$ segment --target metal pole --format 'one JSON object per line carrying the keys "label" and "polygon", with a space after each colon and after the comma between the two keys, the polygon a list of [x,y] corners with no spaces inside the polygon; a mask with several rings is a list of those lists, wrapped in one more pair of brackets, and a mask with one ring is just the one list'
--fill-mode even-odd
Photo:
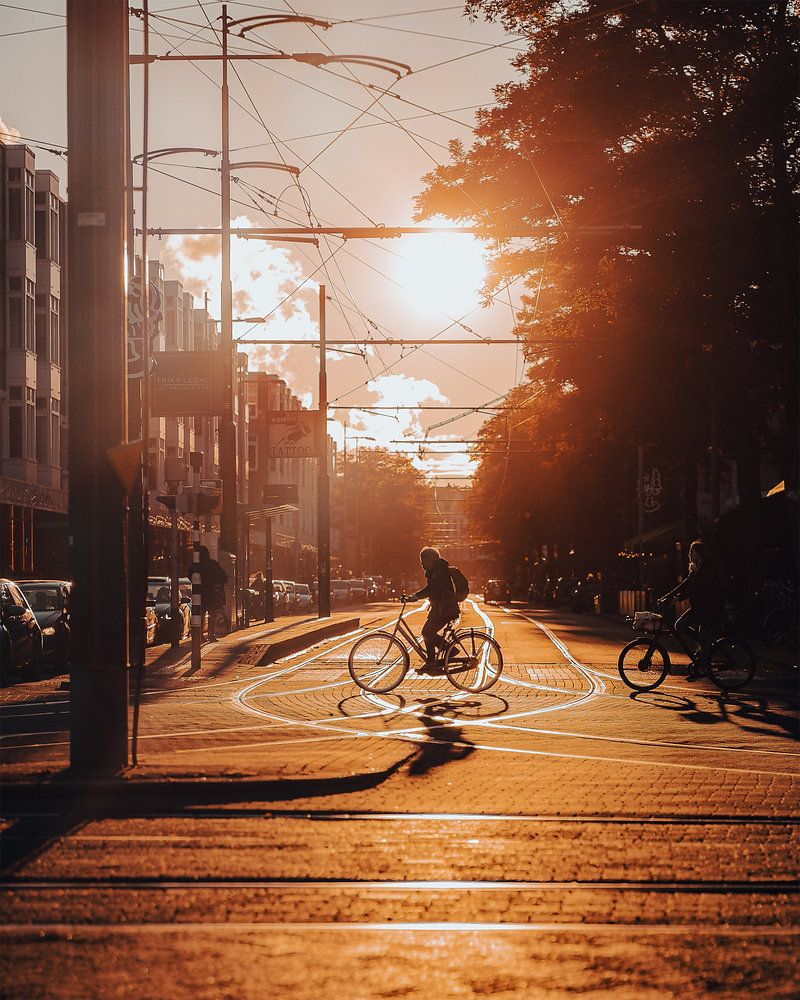
{"label": "metal pole", "polygon": [[[138,766],[138,731],[147,642],[145,615],[147,595],[147,578],[149,570],[149,379],[150,357],[148,234],[148,196],[149,110],[149,65],[146,61],[143,66],[142,179],[141,210],[142,214],[140,296],[142,331],[142,375],[139,389],[140,433],[143,443],[141,465],[141,532],[140,536],[141,550],[130,566],[129,592],[133,595],[129,611],[135,618],[135,626],[132,632],[136,642],[131,654],[135,680],[131,748],[132,764]],[[143,0],[142,7],[143,33],[143,53],[149,56],[149,0]]]}
{"label": "metal pole", "polygon": [[318,617],[329,617],[331,612],[330,577],[330,489],[328,470],[327,424],[326,325],[326,285],[320,285],[319,294],[319,334],[320,356],[319,385],[319,421],[317,505],[318,523]]}
{"label": "metal pole", "polygon": [[193,550],[193,558],[191,579],[192,585],[191,608],[191,668],[194,672],[200,668],[201,662],[202,628],[203,623],[200,570],[200,524],[196,492],[193,496],[194,507],[192,528]]}
{"label": "metal pole", "polygon": [[272,525],[270,515],[265,516],[265,574],[265,622],[274,622],[274,605],[272,580],[273,570],[272,547]]}
{"label": "metal pole", "polygon": [[232,326],[232,295],[230,251],[231,235],[230,215],[231,207],[228,66],[228,24],[227,5],[222,5],[222,70],[221,103],[222,158],[221,167],[221,333],[220,348],[223,372],[224,394],[223,414],[220,421],[220,471],[222,483],[222,506],[220,520],[220,548],[234,556],[237,551],[237,494],[236,439],[233,409],[234,395],[234,366]]}
{"label": "metal pole", "polygon": [[171,513],[171,576],[170,587],[171,595],[170,604],[171,626],[171,649],[178,649],[182,630],[179,622],[180,608],[178,585],[179,572],[178,563],[178,556],[179,552],[178,545],[179,538],[178,532],[177,494],[176,503]]}
{"label": "metal pole", "polygon": [[69,321],[70,337],[70,522],[72,589],[72,660],[70,694],[70,764],[75,770],[115,773],[128,764],[127,633],[126,499],[106,453],[127,440],[126,301],[124,279],[127,144],[126,133],[128,45],[128,6],[123,0],[67,0],[68,145],[70,150],[69,222],[70,272]]}
{"label": "metal pole", "polygon": [[[265,558],[264,567],[265,585],[264,608],[265,622],[274,622],[273,575],[272,529],[271,517],[266,515],[264,520],[265,542]],[[264,475],[263,480],[264,488],[268,487],[270,478],[271,410],[272,397],[270,383],[259,385],[259,393],[263,394],[259,400],[259,412],[263,412],[263,434],[262,439],[264,447]],[[263,398],[263,408],[260,406]]]}

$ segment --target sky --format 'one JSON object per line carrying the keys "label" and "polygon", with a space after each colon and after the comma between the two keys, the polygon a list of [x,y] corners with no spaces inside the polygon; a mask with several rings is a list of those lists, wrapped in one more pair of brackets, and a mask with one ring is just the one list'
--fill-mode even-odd
{"label": "sky", "polygon": [[[285,225],[388,226],[413,225],[414,201],[426,172],[449,160],[447,142],[457,138],[469,146],[476,108],[493,104],[493,87],[514,77],[511,59],[525,44],[496,25],[466,20],[462,5],[425,0],[309,0],[304,4],[229,1],[228,14],[235,19],[294,12],[334,22],[328,29],[296,23],[256,29],[230,42],[232,52],[355,54],[407,63],[413,71],[399,80],[385,70],[340,62],[321,69],[291,59],[234,63],[230,73],[232,161],[257,160],[298,166],[299,176],[263,167],[233,170],[233,226]],[[373,345],[328,352],[328,390],[334,417],[328,428],[338,444],[381,445],[409,454],[430,477],[468,475],[473,467],[459,441],[474,439],[484,416],[432,409],[436,404],[468,408],[498,400],[524,377],[524,364],[518,347],[482,345],[479,338],[512,338],[521,287],[513,286],[486,308],[479,303],[485,250],[472,236],[438,235],[376,240],[321,239],[318,246],[233,239],[234,317],[266,316],[264,324],[235,322],[236,338],[314,340],[318,335],[318,283],[326,284],[328,339],[371,338]],[[64,0],[0,1],[0,128],[54,149],[66,144],[66,37]],[[157,63],[150,72],[150,149],[180,146],[220,149],[220,100],[218,63]],[[148,224],[151,228],[199,228],[219,225],[219,159],[196,154],[166,156],[150,165]],[[217,53],[220,4],[194,0],[151,0],[151,52]],[[212,314],[218,315],[219,239],[213,236],[152,237],[147,251],[199,298],[208,291]],[[316,402],[318,354],[314,347],[247,347],[252,367],[277,372],[308,405]],[[132,151],[142,150],[142,69],[131,70]],[[386,337],[476,339],[476,346],[380,347]],[[37,167],[52,169],[67,184],[66,159],[36,147]],[[131,18],[131,52],[141,51],[142,21]],[[371,405],[431,408],[373,412],[357,409]],[[419,457],[418,441],[435,440]]]}

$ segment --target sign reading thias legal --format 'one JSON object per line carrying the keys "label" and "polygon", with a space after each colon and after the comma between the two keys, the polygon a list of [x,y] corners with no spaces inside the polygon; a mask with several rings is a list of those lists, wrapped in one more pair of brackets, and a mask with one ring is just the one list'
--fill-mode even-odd
{"label": "sign reading thias legal", "polygon": [[219,353],[215,351],[178,351],[153,354],[154,366],[151,378],[151,413],[155,416],[214,416],[222,414],[222,376]]}
{"label": "sign reading thias legal", "polygon": [[317,435],[316,430],[319,419],[319,411],[313,410],[299,409],[295,410],[272,410],[269,415],[270,432],[269,443],[269,457],[274,458],[314,458],[317,454]]}

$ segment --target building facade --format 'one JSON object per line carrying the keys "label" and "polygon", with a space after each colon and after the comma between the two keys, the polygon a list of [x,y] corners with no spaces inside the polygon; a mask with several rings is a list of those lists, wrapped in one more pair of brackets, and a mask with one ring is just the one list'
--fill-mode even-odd
{"label": "building facade", "polygon": [[64,576],[67,571],[67,464],[66,203],[60,194],[58,177],[49,170],[36,170],[34,153],[24,145],[0,145],[0,576]]}

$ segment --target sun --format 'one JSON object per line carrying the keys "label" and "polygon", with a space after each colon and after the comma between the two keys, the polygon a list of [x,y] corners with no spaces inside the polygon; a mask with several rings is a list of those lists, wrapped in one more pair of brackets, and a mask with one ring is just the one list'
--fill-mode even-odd
{"label": "sun", "polygon": [[[422,310],[438,312],[457,318],[473,310],[479,304],[479,293],[486,276],[486,264],[482,242],[469,235],[443,233],[407,237],[403,242],[401,254],[396,263],[395,278],[409,293]],[[453,222],[437,216],[425,224],[448,226]]]}

